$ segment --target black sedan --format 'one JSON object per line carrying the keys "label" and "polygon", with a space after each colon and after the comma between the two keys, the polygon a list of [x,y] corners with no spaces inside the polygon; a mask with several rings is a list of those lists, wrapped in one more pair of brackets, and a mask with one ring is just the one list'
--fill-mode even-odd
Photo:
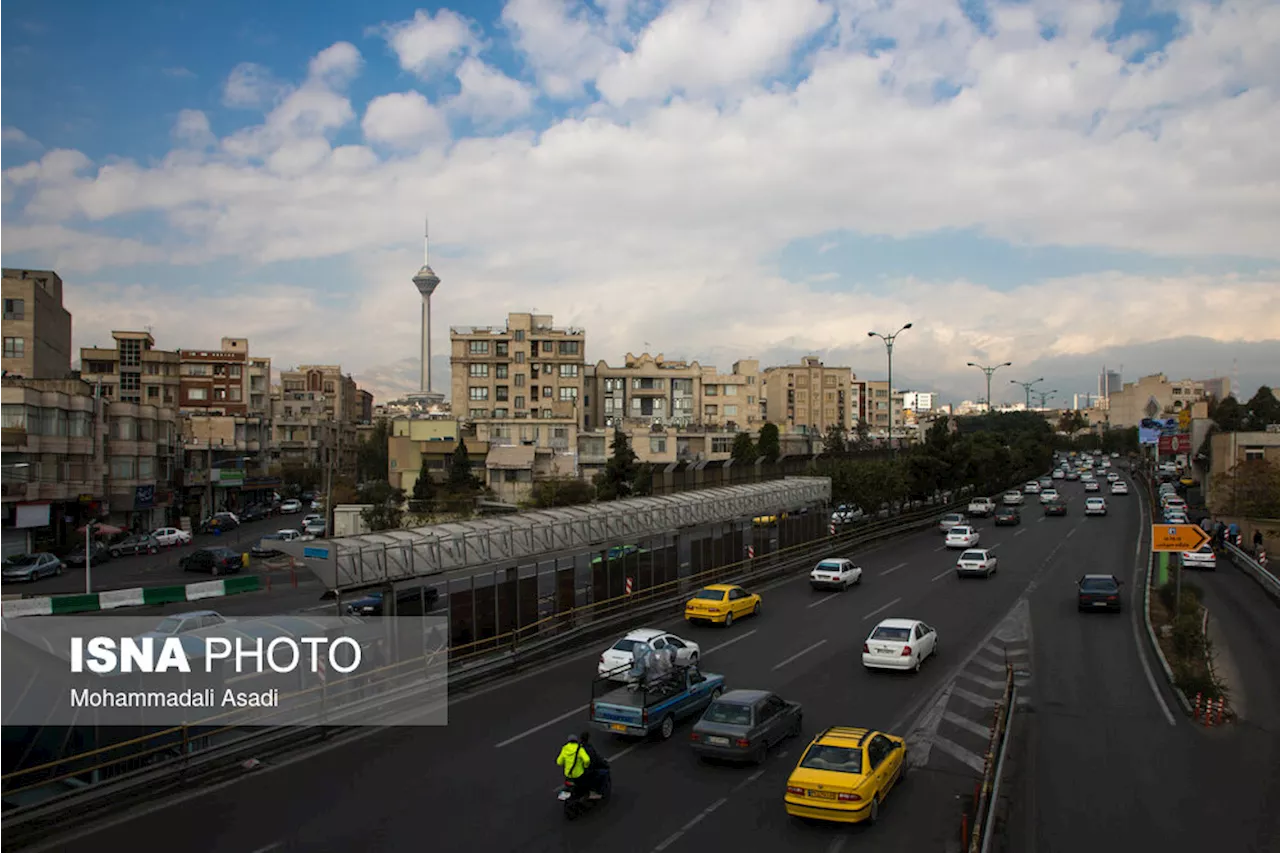
{"label": "black sedan", "polygon": [[142,554],[157,554],[161,549],[161,545],[157,538],[150,534],[135,534],[129,536],[121,541],[112,544],[108,547],[109,553],[112,558]]}
{"label": "black sedan", "polygon": [[800,734],[802,725],[802,705],[787,701],[769,691],[740,689],[727,692],[712,702],[693,729],[690,739],[694,750],[700,757],[736,761],[748,761],[759,764],[765,760],[768,749],[786,739]]}
{"label": "black sedan", "polygon": [[1067,504],[1065,501],[1057,500],[1044,505],[1044,516],[1067,516]]}
{"label": "black sedan", "polygon": [[994,517],[994,524],[998,526],[1020,525],[1021,521],[1021,517],[1019,512],[1016,507],[1006,506],[997,510]]}
{"label": "black sedan", "polygon": [[[111,553],[107,545],[98,541],[94,541],[89,552],[93,565],[101,564],[110,559]],[[86,563],[86,547],[82,544],[61,559],[67,566],[84,567]]]}
{"label": "black sedan", "polygon": [[215,575],[241,572],[242,564],[242,555],[226,547],[204,547],[181,559],[179,565],[185,571],[205,572]]}
{"label": "black sedan", "polygon": [[220,512],[202,522],[198,532],[205,533],[225,532],[234,529],[241,524],[236,515],[226,512]]}
{"label": "black sedan", "polygon": [[[397,616],[419,616],[428,615],[438,602],[440,592],[434,587],[421,588],[420,587],[397,589],[395,607]],[[347,613],[351,615],[364,616],[384,616],[384,594],[380,591],[375,591],[362,598],[349,602],[347,606]],[[426,611],[422,610],[425,604]]]}
{"label": "black sedan", "polygon": [[1120,591],[1123,582],[1111,575],[1092,574],[1082,576],[1077,583],[1078,592],[1077,605],[1079,611],[1099,610],[1118,611],[1122,609]]}

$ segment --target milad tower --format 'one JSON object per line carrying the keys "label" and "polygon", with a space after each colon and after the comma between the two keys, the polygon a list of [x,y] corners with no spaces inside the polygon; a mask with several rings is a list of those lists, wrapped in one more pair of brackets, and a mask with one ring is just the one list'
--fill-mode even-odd
{"label": "milad tower", "polygon": [[424,227],[424,264],[411,279],[422,299],[421,336],[421,368],[420,391],[416,394],[410,395],[410,400],[428,406],[442,402],[444,395],[433,391],[431,372],[431,298],[441,280],[429,266],[429,228]]}

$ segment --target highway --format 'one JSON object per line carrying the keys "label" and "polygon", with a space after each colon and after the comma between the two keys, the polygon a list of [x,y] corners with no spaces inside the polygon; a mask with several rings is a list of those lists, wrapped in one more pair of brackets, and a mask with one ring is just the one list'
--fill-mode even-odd
{"label": "highway", "polygon": [[[922,533],[852,555],[865,569],[864,583],[843,593],[814,593],[801,575],[763,588],[764,614],[726,629],[670,626],[704,648],[704,670],[726,674],[729,687],[768,687],[805,706],[804,738],[778,746],[761,768],[703,765],[691,754],[684,725],[670,742],[605,742],[614,765],[614,799],[575,823],[565,823],[554,797],[560,782],[553,759],[566,734],[583,728],[599,647],[544,670],[453,699],[448,729],[398,727],[335,744],[182,800],[161,804],[74,838],[52,840],[46,849],[85,851],[127,845],[135,851],[181,849],[192,851],[398,850],[428,842],[438,849],[486,851],[616,850],[652,853],[725,847],[827,851],[857,846],[882,851],[942,850],[959,835],[959,798],[971,792],[985,741],[978,734],[989,716],[1005,658],[1032,672],[1024,688],[1033,710],[1018,719],[1034,721],[1033,753],[1015,787],[1037,794],[1035,818],[1075,810],[1074,846],[1011,846],[1023,850],[1081,849],[1082,813],[1109,807],[1111,785],[1134,793],[1149,771],[1096,758],[1100,751],[1125,749],[1104,736],[1081,763],[1082,746],[1062,732],[1101,701],[1092,684],[1118,679],[1123,701],[1145,711],[1124,730],[1181,732],[1160,717],[1156,696],[1142,672],[1129,619],[1075,614],[1073,580],[1084,567],[1132,573],[1139,518],[1138,497],[1114,498],[1107,518],[1083,518],[1083,490],[1075,483],[1059,487],[1071,501],[1066,518],[1043,518],[1037,505],[1026,506],[1023,526],[997,529],[982,521],[983,547],[996,546],[1001,568],[990,580],[957,580],[938,533]],[[786,818],[780,793],[805,741],[825,725],[868,725],[910,736],[916,768],[885,806],[879,826],[848,828],[804,825]],[[877,620],[891,616],[919,617],[939,630],[940,655],[919,674],[869,674],[859,664],[860,643]],[[1069,806],[1046,773],[1089,774],[1090,784],[1072,791]],[[1164,812],[1129,814],[1127,830],[1135,836],[1169,818]],[[1060,726],[1044,737],[1041,707],[1059,709]],[[1163,785],[1162,756],[1145,756]]]}
{"label": "highway", "polygon": [[[1247,713],[1240,724],[1210,731],[1186,719],[1146,641],[1139,604],[1123,615],[1078,613],[1071,598],[1073,577],[1084,572],[1112,573],[1124,580],[1128,589],[1142,591],[1135,573],[1135,543],[1108,539],[1068,551],[1069,561],[1047,576],[1030,597],[1034,642],[1031,656],[1034,687],[1030,710],[1020,716],[1019,739],[1011,758],[1018,771],[1011,792],[1007,850],[1072,853],[1086,849],[1280,851],[1280,676],[1274,662],[1280,658],[1280,612],[1255,584],[1223,559],[1217,573],[1189,573],[1187,579],[1205,589],[1205,602],[1221,627],[1232,668],[1238,670]],[[1138,495],[1128,498],[1136,508]]]}

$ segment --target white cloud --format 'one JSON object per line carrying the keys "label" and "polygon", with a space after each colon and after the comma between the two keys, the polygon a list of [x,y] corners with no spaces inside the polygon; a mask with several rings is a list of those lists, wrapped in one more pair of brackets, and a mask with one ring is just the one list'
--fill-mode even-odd
{"label": "white cloud", "polygon": [[445,116],[418,91],[382,95],[370,102],[362,122],[362,127],[365,137],[371,142],[387,144],[399,148],[416,148],[448,142],[449,128]]}
{"label": "white cloud", "polygon": [[428,74],[450,65],[469,52],[477,50],[480,44],[471,21],[447,9],[440,9],[434,16],[421,10],[416,11],[412,20],[382,27],[382,34],[397,56],[402,68],[420,74]]}
{"label": "white cloud", "polygon": [[0,136],[0,141],[4,145],[8,146],[39,147],[39,143],[34,140],[21,130],[15,127],[5,127]]}
{"label": "white cloud", "polygon": [[480,122],[493,121],[500,122],[524,115],[532,109],[535,93],[529,86],[507,76],[498,70],[473,57],[468,57],[459,68],[456,74],[461,86],[460,93],[450,100],[449,106]]}
{"label": "white cloud", "polygon": [[213,133],[207,116],[203,111],[186,109],[179,113],[172,132],[175,140],[190,146],[202,148],[216,144],[217,139]]}
{"label": "white cloud", "polygon": [[[649,341],[665,352],[728,362],[737,357],[788,358],[814,350],[874,374],[883,354],[864,341],[864,330],[915,321],[894,356],[906,375],[939,376],[978,356],[1021,364],[1193,333],[1228,341],[1275,339],[1280,325],[1280,272],[1218,277],[1114,275],[1031,281],[1009,294],[978,281],[865,281],[858,269],[823,265],[780,278],[776,257],[788,243],[851,231],[892,238],[963,228],[1021,242],[1181,255],[1249,254],[1280,263],[1280,107],[1275,60],[1264,49],[1277,24],[1274,8],[1246,2],[1193,6],[1184,34],[1138,68],[1093,34],[1112,14],[1106,4],[1040,0],[1022,12],[996,9],[992,34],[977,32],[954,7],[923,0],[840,0],[832,32],[802,3],[781,3],[719,23],[717,7],[680,4],[707,47],[696,57],[662,14],[635,37],[624,32],[630,10],[620,3],[603,14],[544,0],[512,0],[503,13],[545,94],[570,98],[599,77],[607,94],[634,97],[625,114],[602,102],[542,127],[450,142],[444,112],[416,91],[383,93],[365,106],[360,125],[368,144],[333,145],[357,115],[342,88],[361,65],[355,48],[332,47],[316,55],[307,78],[293,89],[273,82],[262,122],[223,138],[210,150],[183,148],[154,162],[91,162],[80,152],[58,151],[5,171],[5,251],[86,266],[161,257],[175,264],[235,257],[249,272],[225,286],[274,297],[274,288],[335,287],[345,297],[312,300],[305,330],[262,326],[254,347],[291,362],[320,357],[390,377],[417,346],[414,272],[422,210],[431,209],[438,254],[437,339],[448,324],[501,323],[507,311],[537,309],[588,329],[589,358],[615,359]],[[494,119],[520,115],[530,93],[458,47],[442,51],[439,38],[405,60],[416,69],[453,55],[463,91],[450,106]],[[224,317],[174,311],[170,336],[226,334]],[[264,282],[253,264],[331,258],[318,283],[314,264]],[[151,212],[170,224],[153,245],[127,230],[128,215]],[[803,42],[800,83],[759,84]],[[67,231],[85,219],[114,225],[133,242]],[[81,303],[112,323],[125,309],[104,294]],[[956,98],[938,103],[930,92],[940,80],[965,87]],[[1039,24],[1055,20],[1060,38],[1040,40]],[[867,47],[890,37],[898,46],[870,57]]]}
{"label": "white cloud", "polygon": [[246,62],[235,66],[225,82],[223,93],[223,104],[229,107],[251,109],[263,108],[270,105],[280,94],[282,86],[271,74],[270,70],[256,63]]}

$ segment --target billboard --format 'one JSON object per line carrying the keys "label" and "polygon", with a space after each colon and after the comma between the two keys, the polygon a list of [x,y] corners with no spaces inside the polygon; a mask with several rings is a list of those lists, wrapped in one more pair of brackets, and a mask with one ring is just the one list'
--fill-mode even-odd
{"label": "billboard", "polygon": [[1162,419],[1144,418],[1139,424],[1139,442],[1143,445],[1157,445],[1161,436],[1173,436],[1180,432],[1179,420],[1175,418]]}
{"label": "billboard", "polygon": [[1158,439],[1158,452],[1162,455],[1182,454],[1191,452],[1191,439],[1189,434],[1182,433],[1173,435],[1161,435]]}

